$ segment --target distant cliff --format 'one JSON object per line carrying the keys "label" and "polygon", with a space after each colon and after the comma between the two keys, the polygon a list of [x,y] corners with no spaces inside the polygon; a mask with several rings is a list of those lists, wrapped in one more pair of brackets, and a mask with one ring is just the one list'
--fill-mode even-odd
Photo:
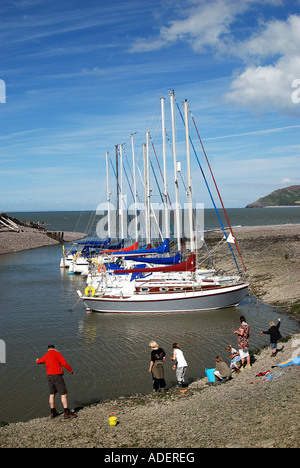
{"label": "distant cliff", "polygon": [[258,200],[246,206],[246,208],[261,208],[269,206],[300,206],[300,185],[295,185],[282,189],[278,189],[266,196],[258,199]]}

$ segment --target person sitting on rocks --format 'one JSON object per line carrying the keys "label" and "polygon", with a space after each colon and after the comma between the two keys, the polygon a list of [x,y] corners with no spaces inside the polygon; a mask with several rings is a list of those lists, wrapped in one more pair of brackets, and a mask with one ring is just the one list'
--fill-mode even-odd
{"label": "person sitting on rocks", "polygon": [[217,355],[215,358],[216,366],[214,373],[214,374],[217,379],[217,381],[224,382],[225,382],[231,379],[231,371],[229,367],[223,360],[221,357]]}
{"label": "person sitting on rocks", "polygon": [[230,368],[232,371],[232,369],[236,371],[238,373],[240,372],[241,358],[239,351],[238,351],[230,345],[229,345],[225,347],[225,350],[230,353],[230,360],[231,358]]}

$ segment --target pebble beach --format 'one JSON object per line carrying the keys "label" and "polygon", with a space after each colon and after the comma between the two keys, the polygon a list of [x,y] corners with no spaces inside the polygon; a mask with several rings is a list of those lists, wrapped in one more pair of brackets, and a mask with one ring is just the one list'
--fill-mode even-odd
{"label": "pebble beach", "polygon": [[[63,413],[51,421],[49,417],[0,426],[0,448],[99,448],[124,449],[147,448],[157,449],[238,448],[296,448],[300,446],[299,427],[299,400],[300,366],[292,365],[283,368],[277,366],[300,353],[300,333],[284,339],[279,345],[280,350],[275,358],[271,358],[270,347],[252,351],[252,367],[236,374],[226,383],[209,385],[207,377],[191,383],[182,391],[170,387],[166,393],[136,395],[102,402],[88,407],[74,409],[78,417],[72,420],[64,420]],[[276,306],[299,322],[300,259],[300,225],[238,227],[233,231],[247,269],[250,292],[260,300]],[[53,239],[41,239],[38,231],[34,235],[32,231],[16,241],[17,232],[0,232],[0,253],[10,252],[11,244],[18,245],[20,250],[48,245]],[[231,267],[220,250],[217,254],[218,265],[226,272]],[[117,417],[118,425],[110,427],[108,419],[112,414]],[[256,375],[268,371],[270,378]],[[213,244],[216,233],[212,233],[210,240]]]}

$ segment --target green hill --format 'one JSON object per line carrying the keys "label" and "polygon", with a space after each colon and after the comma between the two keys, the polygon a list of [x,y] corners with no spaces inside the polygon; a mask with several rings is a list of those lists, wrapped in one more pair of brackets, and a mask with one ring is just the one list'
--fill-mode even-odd
{"label": "green hill", "polygon": [[300,206],[300,185],[295,185],[282,189],[278,189],[266,196],[258,199],[258,200],[246,206],[246,208],[261,208],[269,206]]}

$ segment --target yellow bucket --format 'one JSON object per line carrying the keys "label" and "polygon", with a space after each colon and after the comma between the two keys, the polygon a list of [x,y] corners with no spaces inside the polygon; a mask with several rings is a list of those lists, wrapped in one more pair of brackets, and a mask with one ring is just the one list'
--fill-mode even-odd
{"label": "yellow bucket", "polygon": [[109,420],[110,426],[116,426],[117,422],[117,417],[109,417]]}

